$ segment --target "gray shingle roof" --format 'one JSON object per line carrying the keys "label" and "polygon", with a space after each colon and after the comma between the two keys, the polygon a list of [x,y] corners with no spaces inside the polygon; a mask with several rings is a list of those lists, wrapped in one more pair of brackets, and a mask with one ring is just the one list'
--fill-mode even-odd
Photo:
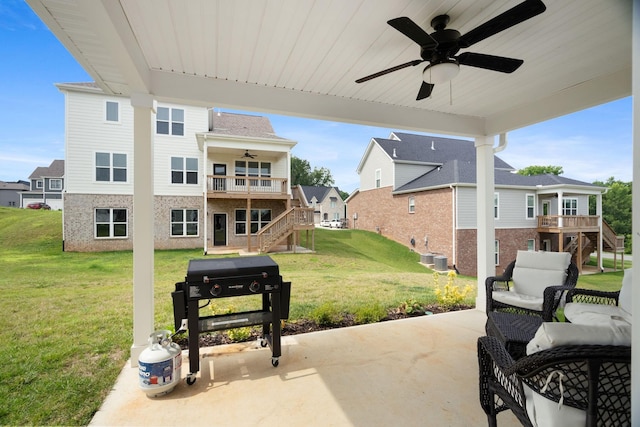
{"label": "gray shingle roof", "polygon": [[49,167],[37,167],[32,173],[29,177],[29,179],[36,179],[46,177],[60,178],[64,176],[64,160],[54,160]]}
{"label": "gray shingle roof", "polygon": [[[476,154],[475,145],[473,141],[449,138],[431,136],[419,135],[396,132],[393,134],[401,140],[377,138],[374,138],[377,144],[395,161],[400,161],[422,163],[428,163],[436,165],[442,165],[447,162],[455,159],[466,162],[475,162]],[[513,170],[514,168],[495,155],[495,164],[496,168]]]}
{"label": "gray shingle roof", "polygon": [[329,192],[330,192],[331,188],[335,188],[339,195],[340,192],[338,187],[311,186],[310,186],[300,186],[306,198],[307,202],[311,203],[312,199],[315,197],[318,202],[322,202]]}
{"label": "gray shingle roof", "polygon": [[[393,133],[401,140],[374,138],[376,142],[395,162],[407,162],[431,164],[434,168],[413,180],[396,189],[395,192],[403,192],[416,191],[453,184],[476,185],[476,149],[473,141],[403,133]],[[564,177],[549,174],[533,176],[525,176],[514,173],[515,169],[497,156],[494,156],[495,169],[494,173],[495,185],[500,186],[521,186],[528,187],[565,185],[594,187],[598,187],[592,184]]]}
{"label": "gray shingle roof", "polygon": [[276,135],[268,118],[263,116],[220,112],[213,112],[213,128],[209,134],[215,134],[262,138],[277,139],[284,139]]}

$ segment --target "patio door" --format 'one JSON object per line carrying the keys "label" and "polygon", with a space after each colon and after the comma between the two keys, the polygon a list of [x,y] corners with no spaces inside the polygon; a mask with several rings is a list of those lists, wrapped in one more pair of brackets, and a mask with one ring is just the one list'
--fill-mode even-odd
{"label": "patio door", "polygon": [[213,183],[213,191],[226,191],[226,164],[217,164],[213,163],[213,176],[214,174]]}
{"label": "patio door", "polygon": [[213,216],[213,246],[227,246],[227,214],[223,213],[215,213]]}

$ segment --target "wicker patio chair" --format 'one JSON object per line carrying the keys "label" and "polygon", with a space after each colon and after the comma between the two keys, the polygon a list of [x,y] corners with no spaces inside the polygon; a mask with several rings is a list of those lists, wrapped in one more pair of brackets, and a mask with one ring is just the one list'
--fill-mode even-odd
{"label": "wicker patio chair", "polygon": [[565,310],[564,312],[566,321],[585,324],[601,324],[605,322],[620,321],[632,324],[632,305],[631,301],[632,297],[632,269],[625,269],[624,275],[620,291],[605,291],[577,288],[567,291]]}
{"label": "wicker patio chair", "polygon": [[[519,251],[517,258],[509,264],[502,275],[489,277],[485,280],[486,294],[486,312],[497,311],[506,311],[516,313],[541,316],[544,321],[552,321],[555,317],[555,313],[563,298],[564,292],[575,287],[578,279],[579,273],[577,266],[570,259],[570,254],[566,253]],[[521,282],[526,275],[526,280],[533,283],[518,288],[518,273]],[[548,282],[552,276],[556,277],[557,283]],[[534,263],[539,262],[537,271]],[[561,269],[557,269],[559,265],[563,265]],[[550,268],[555,266],[555,270]]]}
{"label": "wicker patio chair", "polygon": [[546,419],[552,419],[558,425],[568,425],[558,410],[558,406],[576,408],[582,412],[570,408],[563,413],[578,414],[577,421],[585,420],[584,426],[596,426],[605,425],[626,426],[631,425],[631,348],[627,346],[597,345],[565,345],[537,352],[514,361],[497,338],[487,336],[478,338],[479,381],[480,403],[488,418],[488,426],[497,427],[497,414],[509,409],[525,427],[535,425],[528,415],[534,413],[538,423],[544,422],[539,419],[545,409],[550,412]]}

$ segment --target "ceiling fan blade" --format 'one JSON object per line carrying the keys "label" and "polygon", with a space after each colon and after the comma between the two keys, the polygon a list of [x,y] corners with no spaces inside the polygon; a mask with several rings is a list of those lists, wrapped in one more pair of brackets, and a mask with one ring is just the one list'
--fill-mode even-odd
{"label": "ceiling fan blade", "polygon": [[525,0],[525,1],[501,14],[484,23],[460,37],[459,43],[460,47],[465,48],[531,18],[545,11],[546,7],[541,0]]}
{"label": "ceiling fan blade", "polygon": [[381,76],[401,69],[417,65],[423,62],[423,60],[415,60],[402,64],[389,68],[359,79],[354,82],[361,83]]}
{"label": "ceiling fan blade", "polygon": [[505,57],[482,54],[476,53],[466,52],[461,54],[456,58],[460,64],[506,73],[512,73],[522,65],[524,61],[520,59],[509,58]]}
{"label": "ceiling fan blade", "polygon": [[430,97],[430,96],[435,85],[423,81],[419,90],[416,100],[421,100]]}
{"label": "ceiling fan blade", "polygon": [[386,22],[422,47],[428,50],[434,48],[439,44],[432,37],[413,21],[407,17],[397,17]]}

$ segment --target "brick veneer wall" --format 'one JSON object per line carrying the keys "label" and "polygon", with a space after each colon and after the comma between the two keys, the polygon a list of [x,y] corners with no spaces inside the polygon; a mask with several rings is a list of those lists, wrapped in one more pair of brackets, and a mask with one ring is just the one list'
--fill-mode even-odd
{"label": "brick veneer wall", "polygon": [[[495,229],[495,235],[500,244],[499,263],[494,270],[497,275],[501,274],[504,270],[516,257],[518,250],[527,250],[527,243],[528,239],[537,239],[537,234],[536,229]],[[477,233],[475,229],[457,230],[457,248],[456,267],[461,275],[477,276]]]}
{"label": "brick veneer wall", "polygon": [[[458,229],[455,233],[455,258],[453,252],[453,232],[452,197],[451,190],[447,188],[406,195],[391,195],[391,186],[378,189],[361,191],[350,200],[347,207],[349,219],[353,220],[353,216],[356,212],[358,219],[352,222],[354,228],[377,232],[420,253],[430,253],[446,256],[450,268],[454,265],[461,275],[477,276],[477,233],[475,229]],[[527,250],[527,239],[537,239],[538,234],[534,228],[526,229],[496,229],[496,238],[500,243],[499,265],[496,266],[496,273],[500,274],[509,263],[515,259],[517,250]],[[408,199],[412,195],[415,200],[415,214],[408,213]],[[410,245],[411,237],[415,239],[415,248]],[[428,246],[424,244],[424,237],[428,235]]]}
{"label": "brick veneer wall", "polygon": [[[420,253],[432,253],[446,256],[450,265],[452,258],[452,196],[450,188],[422,192],[409,195],[391,195],[391,187],[362,191],[355,195],[349,202],[347,207],[348,217],[352,222],[352,228],[362,229],[379,233],[408,247]],[[408,213],[408,199],[412,196],[415,201],[415,213]],[[428,245],[425,247],[425,236],[428,236]],[[410,244],[412,237],[415,241],[415,247]],[[353,215],[357,213],[357,220],[353,221]]]}

